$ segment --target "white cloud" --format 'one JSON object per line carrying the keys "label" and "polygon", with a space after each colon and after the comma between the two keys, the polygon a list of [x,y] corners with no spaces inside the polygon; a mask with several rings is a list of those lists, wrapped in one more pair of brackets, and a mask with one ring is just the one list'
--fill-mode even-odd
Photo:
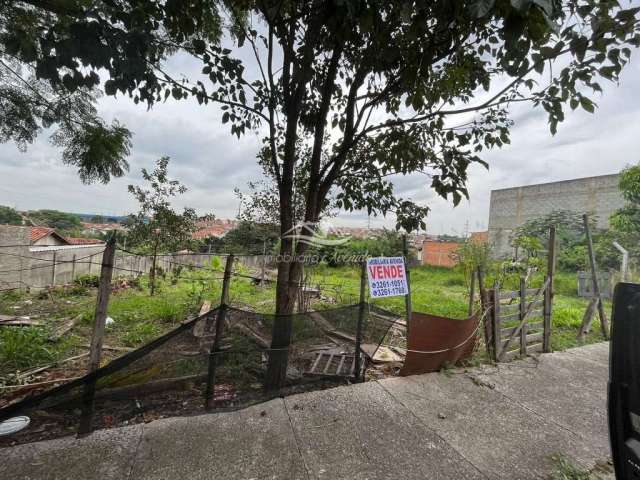
{"label": "white cloud", "polygon": [[[171,157],[170,174],[189,187],[189,192],[176,202],[176,206],[192,206],[202,213],[212,212],[221,217],[234,217],[239,206],[232,190],[262,176],[255,157],[260,145],[259,137],[250,133],[238,139],[230,134],[228,126],[221,124],[221,112],[215,105],[199,106],[195,101],[169,102],[157,105],[148,113],[143,105],[136,106],[126,97],[100,99],[99,110],[106,119],[118,118],[134,132],[130,172],[124,177],[113,181],[108,185],[82,185],[73,168],[62,165],[59,152],[49,145],[46,135],[41,135],[26,153],[20,153],[13,144],[0,145],[0,204],[13,205],[23,209],[53,208],[67,211],[106,214],[122,214],[135,210],[135,203],[126,190],[127,184],[140,182],[140,168],[152,168],[154,160],[166,154]],[[420,173],[396,179],[395,184],[400,195],[431,205],[432,212],[427,221],[429,231],[435,233],[463,233],[467,228],[472,231],[487,228],[490,189],[611,173],[640,160],[638,152],[638,126],[640,111],[635,89],[640,79],[640,66],[632,62],[623,73],[621,86],[604,85],[605,93],[598,101],[599,107],[593,115],[580,111],[570,112],[554,138],[550,134],[544,112],[521,107],[514,111],[515,126],[512,131],[512,143],[502,150],[483,152],[483,159],[489,163],[489,171],[478,165],[470,167],[469,178],[470,201],[465,200],[456,208],[429,189],[430,179]],[[368,222],[366,212],[342,213],[333,223],[366,226]],[[196,71],[197,65],[189,59],[178,57],[172,67]],[[372,226],[394,227],[394,218],[390,217],[369,220]]]}

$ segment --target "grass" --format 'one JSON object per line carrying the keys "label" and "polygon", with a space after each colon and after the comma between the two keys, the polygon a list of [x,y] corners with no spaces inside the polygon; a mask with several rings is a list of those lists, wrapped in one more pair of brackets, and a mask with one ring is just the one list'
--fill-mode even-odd
{"label": "grass", "polygon": [[[41,321],[43,325],[38,327],[0,329],[0,375],[62,359],[85,351],[90,338],[95,306],[96,290],[88,280],[81,285],[30,294],[11,291],[0,294],[0,313],[26,316]],[[218,304],[221,292],[221,265],[213,265],[210,269],[182,270],[179,280],[171,275],[159,279],[156,296],[150,296],[146,276],[138,282],[131,282],[132,288],[116,289],[111,296],[107,314],[114,320],[106,329],[105,344],[115,346],[138,347],[174,328],[190,315],[195,315],[204,301],[210,301],[213,308]],[[464,276],[459,271],[430,267],[415,267],[411,272],[413,310],[455,318],[465,318],[468,306],[468,290]],[[575,338],[588,302],[576,296],[576,276],[570,273],[558,273],[555,282],[552,346],[554,350],[562,350],[577,345]],[[321,298],[310,305],[313,310],[358,303],[360,269],[353,267],[330,268],[326,266],[307,268],[308,284],[321,286]],[[230,288],[230,305],[242,308],[247,308],[264,313],[274,313],[275,286],[272,282],[263,287],[241,277],[233,277]],[[63,320],[76,317],[82,319],[62,341],[49,342],[48,337],[53,328]],[[373,304],[401,315],[405,312],[404,297],[391,297],[382,299],[370,299]],[[602,340],[597,319],[586,341],[590,343]],[[533,278],[533,285],[542,284],[542,277]],[[606,301],[606,310],[611,311],[610,304]]]}

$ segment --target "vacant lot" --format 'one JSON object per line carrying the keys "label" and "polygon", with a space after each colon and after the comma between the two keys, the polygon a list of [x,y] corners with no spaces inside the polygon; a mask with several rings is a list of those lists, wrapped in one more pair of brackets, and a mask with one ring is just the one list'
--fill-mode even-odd
{"label": "vacant lot", "polygon": [[[96,296],[95,279],[85,279],[75,285],[34,293],[6,292],[0,295],[0,313],[27,317],[36,325],[25,327],[0,327],[0,386],[29,382],[29,377],[17,373],[86,353],[90,335]],[[117,280],[109,306],[109,319],[105,344],[113,349],[106,352],[105,361],[122,354],[127,349],[137,347],[170,330],[198,311],[204,301],[210,301],[215,308],[219,300],[221,285],[220,264],[213,264],[211,268],[181,271],[179,275],[169,274],[160,279],[160,288],[154,297],[150,296],[146,276],[135,281]],[[468,288],[462,272],[419,266],[411,271],[413,310],[464,319],[468,306]],[[360,281],[358,268],[333,268],[318,266],[307,269],[307,285],[319,289],[319,297],[311,300],[310,309],[320,309],[357,302]],[[576,297],[575,274],[561,273],[556,278],[552,344],[556,351],[576,344],[575,337],[588,301]],[[273,312],[275,291],[273,282],[261,287],[248,278],[234,276],[230,290],[231,305],[267,313]],[[401,296],[372,301],[376,305],[400,314],[404,314],[404,300]],[[82,374],[84,360],[69,363],[64,371],[66,376]],[[74,320],[72,328],[58,339],[52,339],[57,328],[70,321]],[[597,320],[587,341],[600,339]],[[542,283],[542,278],[537,276],[532,282],[533,287]],[[238,273],[253,273],[242,269]],[[504,288],[515,288],[514,284]]]}

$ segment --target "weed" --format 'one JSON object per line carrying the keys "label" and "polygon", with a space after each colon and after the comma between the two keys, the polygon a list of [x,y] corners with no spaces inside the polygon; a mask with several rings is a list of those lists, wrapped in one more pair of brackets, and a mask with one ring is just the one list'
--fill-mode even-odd
{"label": "weed", "polygon": [[128,346],[135,347],[149,342],[161,334],[158,326],[150,323],[137,323],[126,329],[126,332],[121,337],[122,341]]}
{"label": "weed", "polygon": [[75,278],[73,282],[76,285],[84,287],[98,287],[99,285],[100,278],[98,275],[87,274],[81,275]]}
{"label": "weed", "polygon": [[0,364],[4,373],[8,372],[15,371],[50,362],[55,358],[55,353],[48,342],[46,333],[43,329],[34,327],[22,327],[14,328],[10,327],[0,329]]}
{"label": "weed", "polygon": [[551,457],[554,466],[554,470],[549,480],[592,480],[593,478],[589,471],[584,470],[577,466],[567,457],[561,454],[556,454]]}

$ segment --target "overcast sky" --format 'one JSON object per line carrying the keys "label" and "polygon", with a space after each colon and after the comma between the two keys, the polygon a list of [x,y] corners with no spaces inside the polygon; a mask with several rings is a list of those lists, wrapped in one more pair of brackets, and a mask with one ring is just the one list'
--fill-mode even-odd
{"label": "overcast sky", "polygon": [[[213,213],[220,218],[234,218],[238,210],[238,201],[233,193],[234,186],[246,190],[246,183],[262,176],[255,157],[260,144],[258,137],[250,133],[238,139],[230,134],[228,125],[221,125],[221,113],[215,105],[199,106],[195,100],[158,104],[150,111],[124,97],[100,99],[99,110],[104,119],[117,118],[134,132],[129,174],[106,185],[82,185],[74,168],[63,165],[58,151],[49,144],[48,135],[44,134],[23,154],[12,143],[0,145],[0,203],[22,209],[57,209],[71,212],[122,215],[135,210],[136,204],[126,190],[128,183],[140,183],[140,168],[152,169],[155,160],[165,154],[172,158],[169,168],[170,176],[179,180],[190,189],[175,205],[195,207],[199,214]],[[494,189],[613,173],[627,165],[640,161],[640,103],[637,92],[640,81],[640,55],[636,52],[622,75],[621,85],[601,82],[605,93],[595,98],[598,106],[594,115],[580,110],[570,112],[553,138],[549,132],[545,112],[521,105],[513,114],[512,143],[504,149],[482,153],[482,158],[489,163],[489,171],[477,165],[471,168],[469,181],[470,199],[455,208],[429,190],[429,179],[420,173],[395,180],[397,192],[403,196],[431,206],[432,211],[427,220],[427,231],[434,234],[445,233],[456,234],[487,229],[490,190]],[[342,213],[332,222],[336,225],[368,226],[367,213]],[[394,218],[371,218],[370,225],[394,227]],[[172,65],[176,70],[195,67],[186,58],[177,58]]]}

